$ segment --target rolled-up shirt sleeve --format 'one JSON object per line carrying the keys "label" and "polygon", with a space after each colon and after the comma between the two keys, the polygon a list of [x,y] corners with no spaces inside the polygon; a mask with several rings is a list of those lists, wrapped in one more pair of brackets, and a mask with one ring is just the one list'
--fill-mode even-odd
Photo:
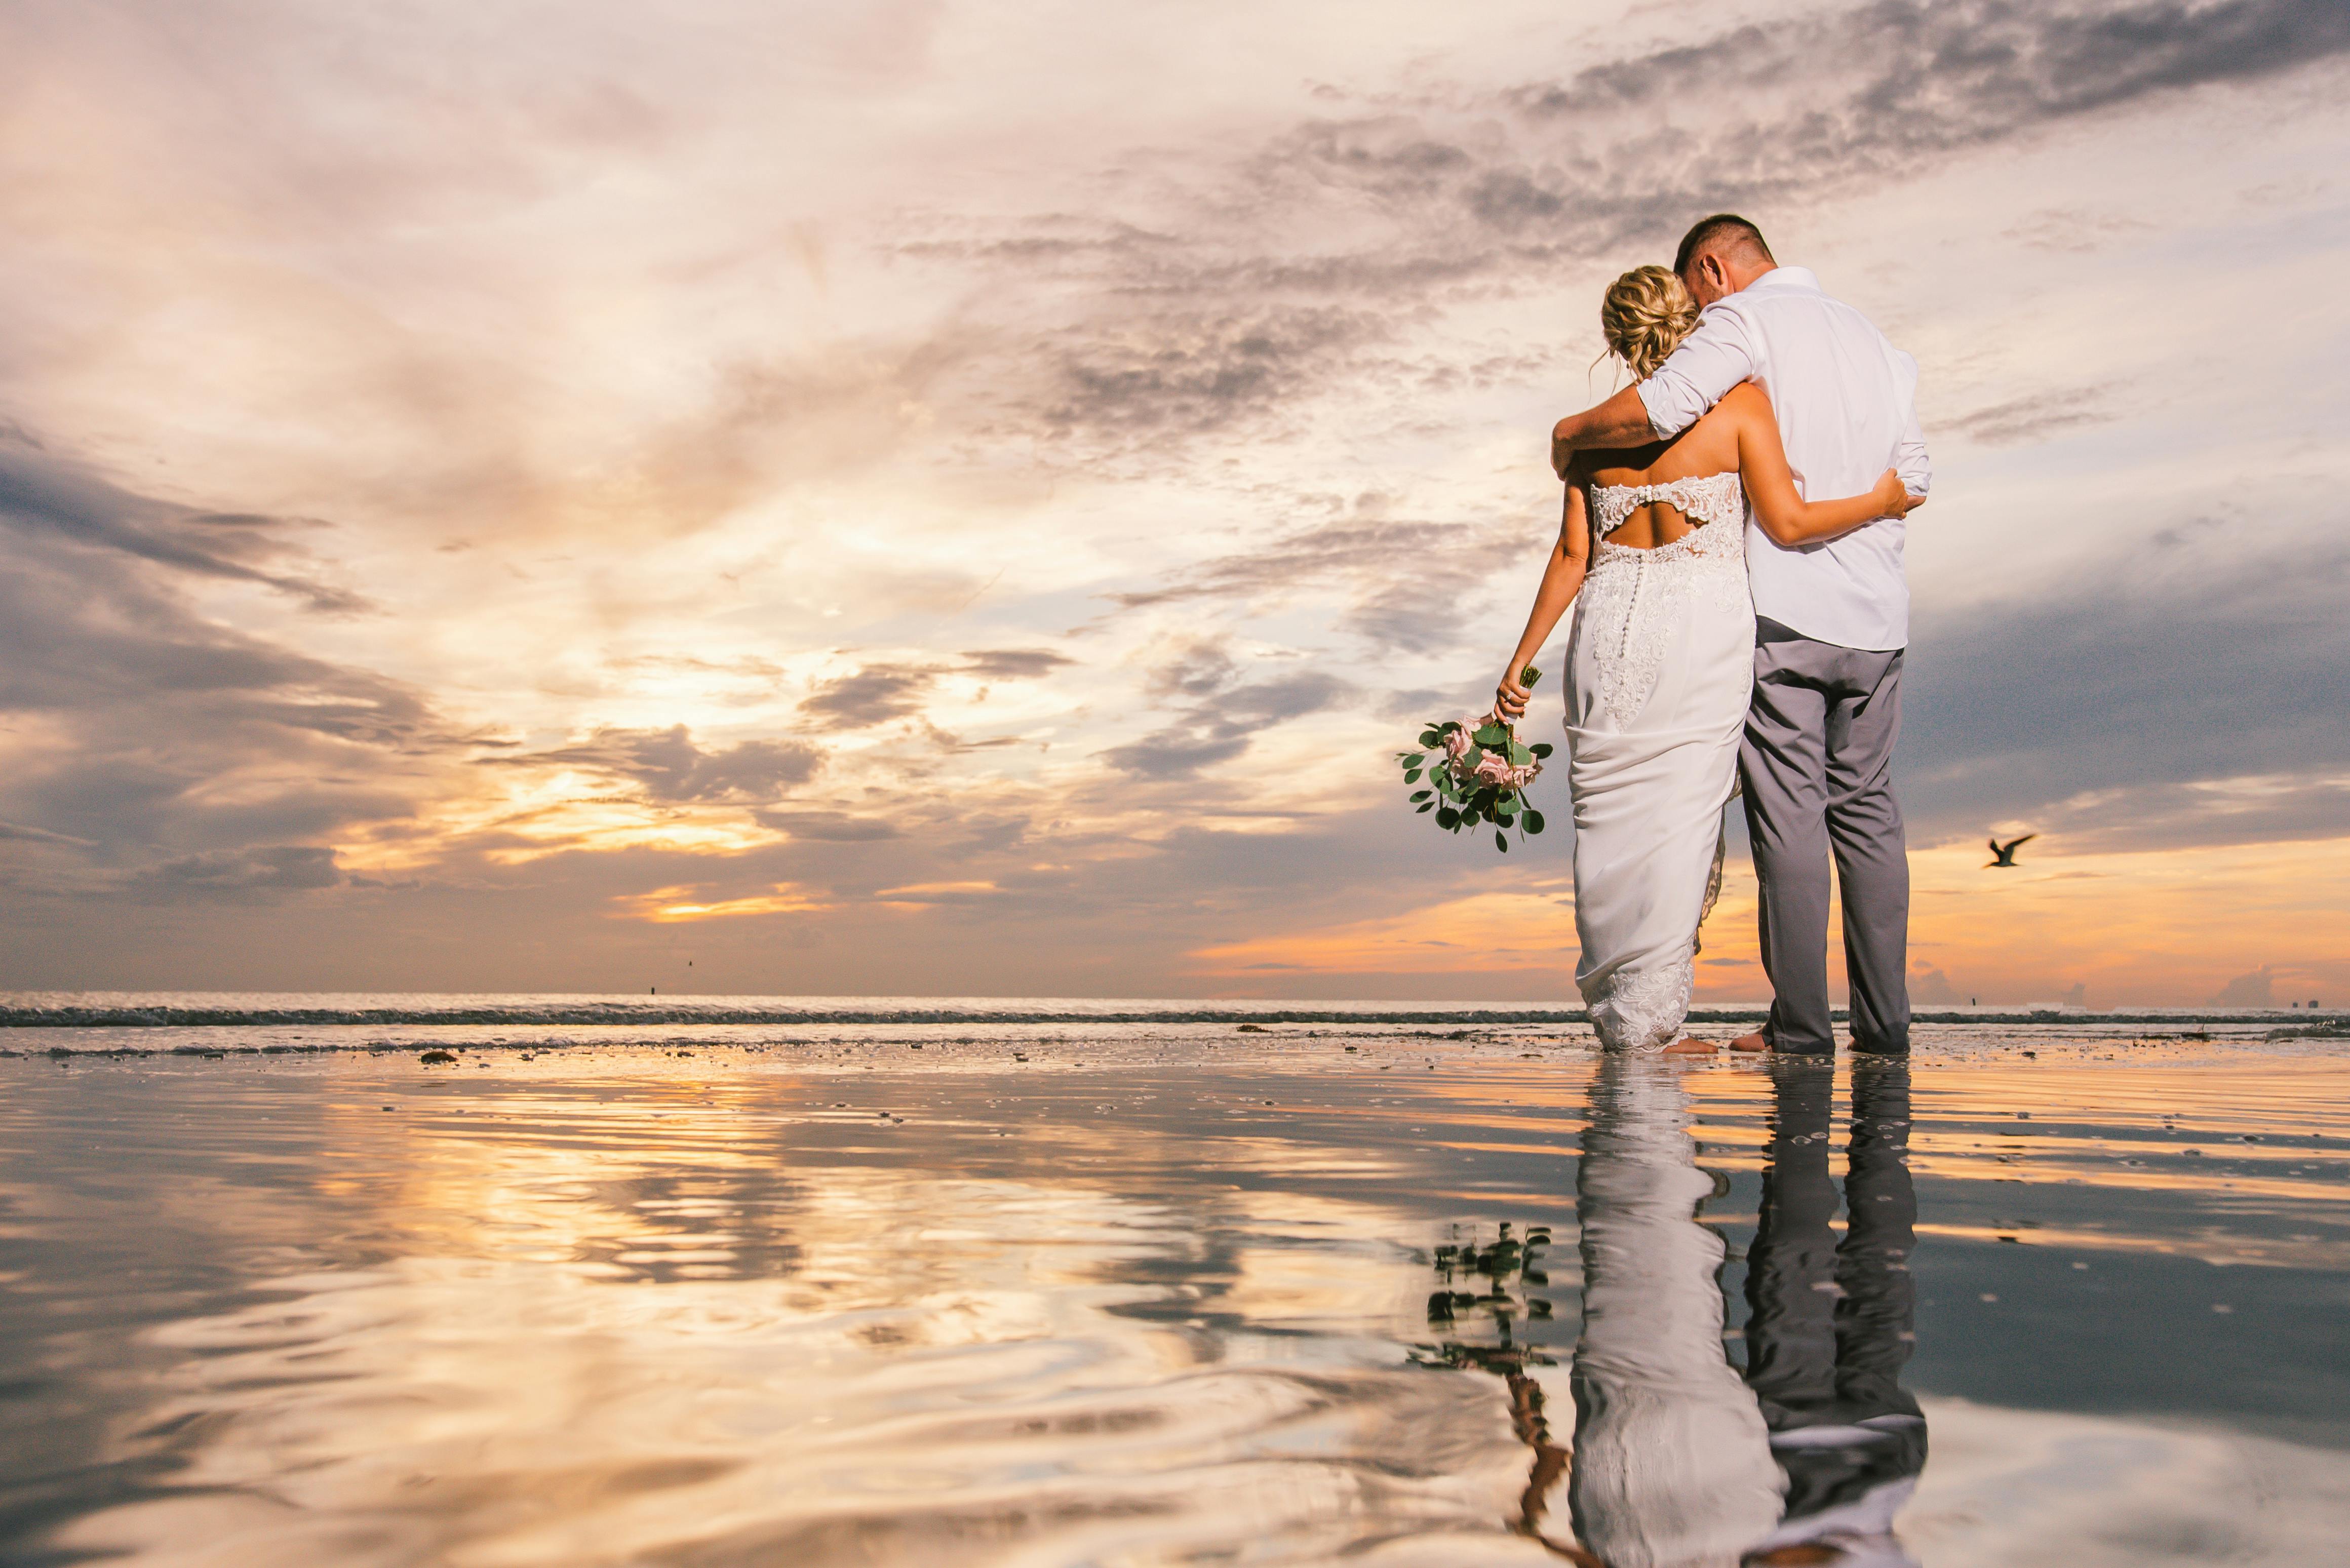
{"label": "rolled-up shirt sleeve", "polygon": [[1897,350],[1894,357],[1906,391],[1905,427],[1897,446],[1893,466],[1908,493],[1923,497],[1930,493],[1932,471],[1915,403],[1918,371],[1915,358]]}
{"label": "rolled-up shirt sleeve", "polygon": [[1913,409],[1898,448],[1895,467],[1908,493],[1921,497],[1930,494],[1932,470],[1919,423]]}
{"label": "rolled-up shirt sleeve", "polygon": [[1686,430],[1737,386],[1756,375],[1757,358],[1752,337],[1737,311],[1717,307],[1707,311],[1695,329],[1649,378],[1638,384],[1638,391],[1658,438],[1669,439]]}

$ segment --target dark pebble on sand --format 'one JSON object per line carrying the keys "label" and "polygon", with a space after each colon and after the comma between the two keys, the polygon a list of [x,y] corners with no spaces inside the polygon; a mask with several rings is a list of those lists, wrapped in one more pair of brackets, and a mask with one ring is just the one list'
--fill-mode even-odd
{"label": "dark pebble on sand", "polygon": [[457,1058],[448,1051],[436,1049],[426,1051],[418,1057],[421,1064],[429,1065],[432,1064],[453,1064]]}

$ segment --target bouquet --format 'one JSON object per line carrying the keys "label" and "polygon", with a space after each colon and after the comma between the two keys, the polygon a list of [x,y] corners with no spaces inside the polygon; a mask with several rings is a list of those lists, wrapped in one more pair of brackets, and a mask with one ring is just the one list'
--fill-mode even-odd
{"label": "bouquet", "polygon": [[[1516,826],[1522,836],[1544,831],[1544,817],[1524,799],[1523,786],[1537,775],[1555,748],[1547,743],[1523,744],[1517,740],[1513,726],[1494,714],[1481,718],[1430,722],[1418,737],[1419,751],[1397,753],[1407,785],[1419,784],[1424,772],[1428,785],[1409,794],[1419,814],[1434,812],[1437,826],[1454,833],[1486,823],[1493,826],[1496,847],[1505,854],[1509,847],[1508,830]],[[1529,664],[1521,671],[1520,682],[1530,689],[1540,679],[1540,671]]]}

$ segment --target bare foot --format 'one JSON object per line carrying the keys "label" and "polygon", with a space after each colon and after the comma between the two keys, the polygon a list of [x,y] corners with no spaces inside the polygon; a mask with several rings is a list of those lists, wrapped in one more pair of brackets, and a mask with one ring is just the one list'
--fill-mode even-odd
{"label": "bare foot", "polygon": [[1716,1044],[1711,1041],[1690,1037],[1684,1037],[1664,1047],[1661,1054],[1697,1055],[1713,1054],[1717,1049]]}
{"label": "bare foot", "polygon": [[1742,1035],[1732,1040],[1728,1047],[1732,1051],[1742,1053],[1766,1053],[1770,1047],[1766,1036],[1759,1031]]}

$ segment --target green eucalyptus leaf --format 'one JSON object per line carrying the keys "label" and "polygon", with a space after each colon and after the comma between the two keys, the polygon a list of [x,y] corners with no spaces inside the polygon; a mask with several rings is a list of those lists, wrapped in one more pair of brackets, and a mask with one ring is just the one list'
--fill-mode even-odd
{"label": "green eucalyptus leaf", "polygon": [[1425,814],[1436,808],[1437,802],[1430,800],[1418,806],[1417,814]]}
{"label": "green eucalyptus leaf", "polygon": [[1523,767],[1534,759],[1531,749],[1523,744],[1513,742],[1508,748],[1508,756],[1513,765]]}
{"label": "green eucalyptus leaf", "polygon": [[1539,811],[1529,809],[1524,813],[1524,826],[1526,833],[1538,835],[1544,831],[1546,820]]}
{"label": "green eucalyptus leaf", "polygon": [[1412,793],[1409,798],[1415,803],[1430,799],[1433,792],[1425,788]]}
{"label": "green eucalyptus leaf", "polygon": [[1449,806],[1440,809],[1437,812],[1436,820],[1439,826],[1450,830],[1457,828],[1461,824],[1461,814]]}
{"label": "green eucalyptus leaf", "polygon": [[1528,748],[1534,757],[1545,760],[1554,753],[1555,746],[1548,742],[1535,742]]}
{"label": "green eucalyptus leaf", "polygon": [[1498,849],[1505,855],[1508,851],[1509,846],[1506,835],[1497,830],[1495,834],[1495,840]]}
{"label": "green eucalyptus leaf", "polygon": [[1423,770],[1418,766],[1406,769],[1403,781],[1409,784],[1418,783],[1422,775]]}

